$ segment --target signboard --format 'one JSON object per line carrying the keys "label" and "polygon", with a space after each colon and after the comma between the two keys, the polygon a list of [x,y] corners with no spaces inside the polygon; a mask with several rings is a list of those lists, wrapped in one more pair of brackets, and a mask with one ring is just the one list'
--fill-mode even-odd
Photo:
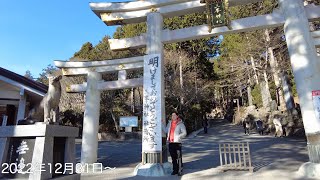
{"label": "signboard", "polygon": [[312,91],[312,97],[314,109],[317,120],[320,120],[320,90],[315,90],[317,91]]}
{"label": "signboard", "polygon": [[228,13],[227,15],[228,9],[228,0],[201,0],[200,3],[206,3],[206,7],[207,21],[209,29],[209,32],[211,32],[213,28],[217,27],[226,26],[230,29],[231,29],[229,18]]}
{"label": "signboard", "polygon": [[212,19],[211,17],[213,27],[225,26],[227,23],[225,13],[225,4],[224,0],[214,0],[210,6],[210,12],[211,10]]}
{"label": "signboard", "polygon": [[161,91],[162,85],[161,87],[162,79],[162,66],[163,66],[161,58],[162,58],[160,54],[155,54],[151,55],[146,55],[144,58],[144,72],[143,79],[144,77],[143,108],[143,121],[142,144],[142,152],[162,152],[162,141],[161,120],[161,97],[162,89]]}
{"label": "signboard", "polygon": [[124,116],[120,117],[120,127],[138,127],[138,117],[136,116]]}
{"label": "signboard", "polygon": [[[35,138],[10,138],[9,145],[8,154],[7,152],[6,164],[5,162],[3,166],[2,164],[3,171],[5,171],[4,176],[11,178],[27,178],[33,169],[32,164],[31,165],[34,148],[35,142]],[[4,167],[8,164],[8,168]]]}

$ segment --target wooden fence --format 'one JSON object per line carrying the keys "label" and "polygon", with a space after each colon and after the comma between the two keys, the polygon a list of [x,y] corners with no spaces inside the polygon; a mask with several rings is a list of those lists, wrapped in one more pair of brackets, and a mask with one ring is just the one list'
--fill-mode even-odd
{"label": "wooden fence", "polygon": [[253,168],[251,162],[250,149],[249,144],[247,141],[246,143],[242,142],[235,142],[233,143],[225,143],[219,144],[220,163],[220,167],[222,171],[229,170],[248,170],[253,173]]}

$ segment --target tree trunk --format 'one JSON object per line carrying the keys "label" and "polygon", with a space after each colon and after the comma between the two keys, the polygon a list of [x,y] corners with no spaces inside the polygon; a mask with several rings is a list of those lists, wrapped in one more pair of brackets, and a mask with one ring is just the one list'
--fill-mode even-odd
{"label": "tree trunk", "polygon": [[216,101],[220,99],[219,92],[218,93],[217,88],[214,88],[214,97],[215,101]]}
{"label": "tree trunk", "polygon": [[[291,112],[295,106],[291,88],[288,77],[287,78],[287,73],[285,71],[281,71],[283,72],[280,72],[280,79],[282,83],[283,93],[283,98],[286,108],[286,110]],[[280,53],[278,53],[279,57],[279,60],[282,61],[282,57]]]}
{"label": "tree trunk", "polygon": [[287,110],[292,111],[294,107],[294,101],[290,85],[289,84],[288,78],[286,72],[282,72],[281,74],[283,87],[284,97],[287,109]]}
{"label": "tree trunk", "polygon": [[112,109],[111,108],[110,112],[115,125],[116,131],[118,134],[120,131],[120,129],[117,122],[116,121],[114,114]]}
{"label": "tree trunk", "polygon": [[131,109],[132,113],[135,113],[135,92],[134,94],[135,89],[133,88],[131,88]]}
{"label": "tree trunk", "polygon": [[[238,101],[242,100],[241,101],[242,104],[243,102],[243,97],[242,88],[242,84],[240,87],[239,93],[240,97]],[[239,103],[240,105],[240,102]]]}
{"label": "tree trunk", "polygon": [[[142,94],[139,87],[138,87],[139,101],[139,106],[142,106],[143,102],[142,98]],[[141,107],[141,109],[142,109],[142,108]]]}
{"label": "tree trunk", "polygon": [[[261,81],[260,86],[262,100],[263,106],[264,108],[268,108],[270,104],[271,100],[270,90],[269,89],[267,77],[266,71],[265,70],[263,74],[264,76],[264,81]],[[256,70],[255,63],[253,57],[251,57],[251,62],[254,72],[254,77],[256,81],[256,84],[259,84],[258,75],[257,71]]]}
{"label": "tree trunk", "polygon": [[[269,48],[267,44],[266,51],[265,64],[263,74],[264,79],[263,84],[262,82],[260,86],[261,88],[261,92],[263,103],[263,107],[269,109],[271,104],[270,104],[272,100],[270,92],[270,90],[268,82],[267,70],[268,58],[269,60],[268,48]],[[270,38],[268,30],[266,28],[265,33],[266,42],[270,42]]]}
{"label": "tree trunk", "polygon": [[265,93],[265,95],[267,100],[266,103],[267,101],[267,106],[269,106],[271,101],[272,101],[271,95],[270,93],[270,89],[269,87],[267,73],[265,69],[264,72],[264,84],[265,88],[264,86],[265,90],[266,95]]}
{"label": "tree trunk", "polygon": [[248,98],[248,102],[249,106],[252,106],[253,104],[251,92],[251,87],[249,84],[247,87]]}
{"label": "tree trunk", "polygon": [[253,57],[249,57],[251,58],[252,69],[253,67],[254,73],[254,78],[256,82],[256,84],[259,84],[258,75],[256,70],[255,63]]}
{"label": "tree trunk", "polygon": [[220,93],[221,91],[222,104],[222,108],[224,111],[225,107],[225,96],[223,87],[219,90],[221,90]]}
{"label": "tree trunk", "polygon": [[181,107],[184,103],[184,95],[183,91],[184,93],[183,86],[183,79],[182,64],[182,59],[180,55],[179,60],[179,64],[180,78],[180,86],[181,90],[180,99],[180,105],[181,103],[180,107],[181,109]]}
{"label": "tree trunk", "polygon": [[271,100],[270,96],[270,92],[268,87],[267,82],[263,81],[260,84],[261,94],[263,107],[265,108],[269,108],[270,106],[270,101],[271,103],[270,98]]}
{"label": "tree trunk", "polygon": [[268,52],[270,55],[270,65],[272,73],[274,78],[274,82],[276,86],[277,98],[278,104],[280,105],[280,109],[281,111],[285,111],[286,109],[284,99],[283,93],[281,89],[281,78],[279,77],[279,73],[278,64],[276,58],[274,56],[273,50],[272,48],[268,48]]}
{"label": "tree trunk", "polygon": [[[281,80],[279,76],[279,72],[277,60],[276,60],[273,52],[273,48],[272,47],[268,47],[267,50],[267,54],[269,54],[269,61],[271,69],[271,73],[273,74],[274,82],[276,86],[276,88],[277,104],[281,105],[280,106],[280,110],[282,111],[285,110],[285,106],[283,94],[280,88],[281,86]],[[267,42],[270,42],[270,39],[269,32],[266,28],[265,33]]]}
{"label": "tree trunk", "polygon": [[198,102],[198,94],[197,81],[197,77],[195,77],[195,93],[197,104]]}
{"label": "tree trunk", "polygon": [[[260,86],[262,101],[263,107],[267,109],[268,110],[269,110],[270,104],[271,100],[272,101],[270,93],[270,91],[268,83],[268,79],[267,75],[266,68],[265,69],[263,72],[263,79],[260,84]],[[266,62],[268,58],[268,53],[266,53]]]}
{"label": "tree trunk", "polygon": [[251,80],[250,73],[248,73],[248,76],[249,80],[248,78],[247,91],[248,101],[248,105],[251,106],[253,105],[253,100],[251,92]]}

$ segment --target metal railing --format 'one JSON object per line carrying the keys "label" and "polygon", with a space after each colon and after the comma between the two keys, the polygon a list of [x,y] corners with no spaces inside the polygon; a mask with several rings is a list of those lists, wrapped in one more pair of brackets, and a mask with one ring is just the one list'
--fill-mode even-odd
{"label": "metal railing", "polygon": [[247,142],[234,142],[232,143],[225,143],[219,144],[220,163],[220,167],[222,171],[229,170],[248,170],[253,173],[253,169],[251,161],[250,150],[249,143]]}

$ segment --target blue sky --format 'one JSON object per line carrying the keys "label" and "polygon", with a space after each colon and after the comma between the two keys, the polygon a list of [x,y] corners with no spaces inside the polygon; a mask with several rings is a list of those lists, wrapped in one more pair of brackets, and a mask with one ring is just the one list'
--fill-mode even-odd
{"label": "blue sky", "polygon": [[[34,77],[38,77],[39,73],[49,64],[53,64],[53,60],[66,60],[73,56],[74,52],[78,51],[85,42],[90,42],[95,45],[106,35],[112,36],[116,28],[107,26],[92,12],[89,6],[89,1],[85,0],[54,0],[50,1],[36,0],[0,0],[0,66],[16,73],[23,75],[29,69]],[[92,2],[110,2],[110,0],[103,1],[90,1]],[[115,0],[119,2],[123,0]]]}

